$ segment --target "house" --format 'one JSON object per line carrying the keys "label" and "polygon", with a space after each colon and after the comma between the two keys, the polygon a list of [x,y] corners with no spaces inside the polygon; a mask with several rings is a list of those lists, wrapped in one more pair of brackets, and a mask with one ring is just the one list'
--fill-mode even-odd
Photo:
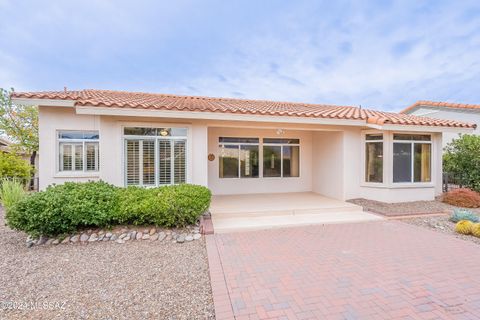
{"label": "house", "polygon": [[188,182],[208,186],[214,195],[276,194],[311,192],[342,201],[353,198],[365,198],[388,202],[431,200],[442,191],[442,135],[473,132],[475,125],[453,120],[425,118],[410,115],[368,110],[356,107],[298,103],[185,96],[100,90],[51,92],[17,92],[12,95],[15,102],[39,106],[40,163],[39,168],[41,190],[54,183],[100,179],[119,186],[155,186]]}
{"label": "house", "polygon": [[[419,101],[400,112],[400,113],[418,116],[427,117],[438,119],[454,120],[464,122],[468,122],[476,124],[477,128],[471,133],[476,134],[480,134],[480,131],[477,126],[480,125],[480,105],[443,102],[423,101]],[[455,138],[458,138],[459,134],[454,132],[445,132],[443,135],[443,147],[444,147]]]}

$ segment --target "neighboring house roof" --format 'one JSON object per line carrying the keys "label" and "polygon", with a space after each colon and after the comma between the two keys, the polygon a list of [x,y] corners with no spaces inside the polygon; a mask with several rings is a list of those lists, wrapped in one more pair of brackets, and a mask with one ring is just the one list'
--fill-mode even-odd
{"label": "neighboring house roof", "polygon": [[479,112],[480,112],[480,105],[478,104],[463,104],[459,103],[441,102],[429,101],[421,100],[423,101],[418,101],[401,111],[399,112],[403,114],[408,114],[412,112],[421,107],[447,108],[456,109],[461,109],[466,110],[464,109],[475,110]]}
{"label": "neighboring house roof", "polygon": [[191,96],[184,96],[164,94],[146,93],[87,89],[89,90],[71,91],[24,92],[14,92],[11,98],[29,99],[74,100],[74,106],[88,106],[112,108],[148,109],[156,110],[225,113],[236,114],[246,114],[264,116],[306,117],[313,118],[357,120],[363,120],[367,123],[381,125],[385,124],[469,128],[475,128],[476,124],[470,124],[452,120],[442,120],[395,113],[371,110],[350,106],[344,106],[270,101],[262,100],[250,100],[226,98],[218,98]]}

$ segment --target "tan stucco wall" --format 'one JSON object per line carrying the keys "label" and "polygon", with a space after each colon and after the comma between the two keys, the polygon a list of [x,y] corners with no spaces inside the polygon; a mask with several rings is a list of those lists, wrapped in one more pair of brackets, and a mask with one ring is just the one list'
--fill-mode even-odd
{"label": "tan stucco wall", "polygon": [[[124,186],[123,150],[122,127],[127,125],[142,126],[180,126],[189,128],[189,138],[187,144],[187,182],[208,186],[214,194],[293,192],[313,191],[334,198],[342,200],[361,197],[388,202],[423,200],[431,200],[441,192],[441,134],[433,134],[433,152],[432,183],[424,185],[411,185],[400,188],[387,183],[381,186],[367,185],[363,183],[364,149],[363,135],[365,131],[358,127],[346,127],[319,125],[302,125],[274,123],[259,123],[158,118],[107,116],[77,115],[73,109],[62,107],[40,107],[40,155],[39,176],[41,190],[53,183],[61,183],[65,181],[82,181],[102,179],[118,186]],[[218,172],[218,136],[235,136],[276,137],[278,128],[285,129],[281,137],[299,138],[301,142],[300,151],[300,178],[291,178],[220,179]],[[60,173],[57,169],[57,130],[100,130],[100,171],[96,173]],[[389,181],[392,173],[388,142],[385,146],[385,181]],[[207,161],[208,153],[215,154],[215,161]]]}

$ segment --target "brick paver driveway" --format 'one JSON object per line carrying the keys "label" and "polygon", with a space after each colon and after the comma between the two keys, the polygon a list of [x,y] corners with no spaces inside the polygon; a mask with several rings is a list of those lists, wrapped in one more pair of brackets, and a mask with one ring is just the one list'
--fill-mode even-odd
{"label": "brick paver driveway", "polygon": [[377,222],[303,227],[240,233],[212,235],[207,237],[211,278],[217,319],[426,319],[480,319],[480,246],[463,240],[396,221]]}

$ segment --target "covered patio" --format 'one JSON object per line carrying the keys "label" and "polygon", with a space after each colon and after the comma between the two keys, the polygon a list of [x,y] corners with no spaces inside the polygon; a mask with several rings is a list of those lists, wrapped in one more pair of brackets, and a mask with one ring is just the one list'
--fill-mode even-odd
{"label": "covered patio", "polygon": [[222,233],[240,231],[265,229],[320,224],[327,224],[374,221],[381,220],[380,216],[369,213],[363,211],[362,207],[346,202],[323,196],[313,192],[295,192],[291,193],[273,193],[226,195],[213,195],[210,210],[215,233]]}

